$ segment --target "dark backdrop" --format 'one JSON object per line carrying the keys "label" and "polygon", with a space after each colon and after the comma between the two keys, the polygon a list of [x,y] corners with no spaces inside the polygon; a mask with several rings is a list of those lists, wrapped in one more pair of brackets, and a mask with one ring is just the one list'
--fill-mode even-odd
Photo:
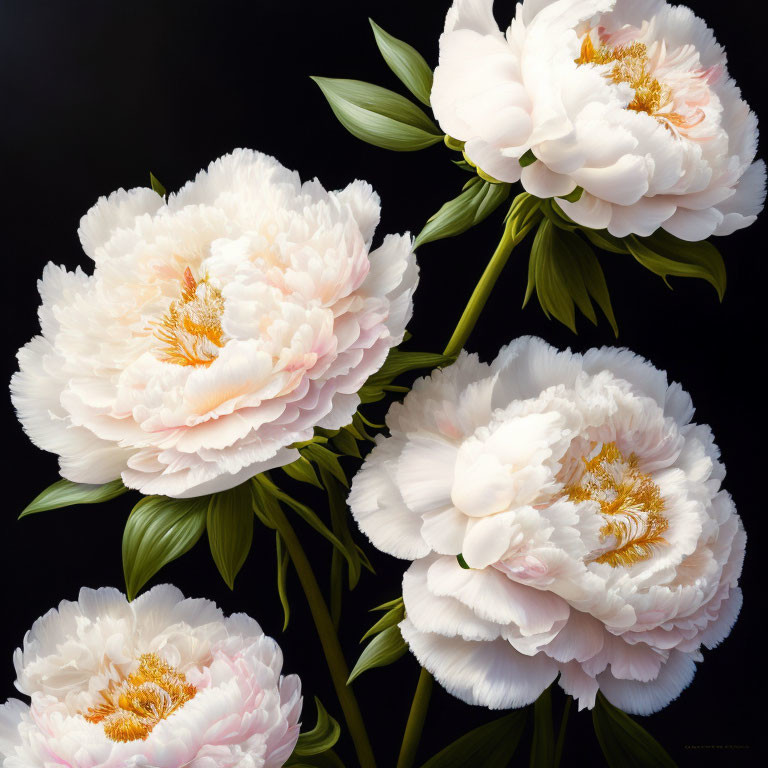
{"label": "dark backdrop", "polygon": [[[313,0],[131,0],[0,0],[0,131],[3,137],[2,194],[2,377],[7,382],[15,368],[14,351],[38,331],[36,280],[47,260],[91,269],[75,235],[79,219],[101,194],[147,183],[149,169],[174,190],[213,159],[239,146],[255,147],[335,189],[358,177],[369,180],[383,197],[381,233],[420,229],[425,219],[465,181],[441,145],[412,155],[387,152],[356,141],[335,120],[309,74],[366,79],[395,89],[400,86],[378,55],[366,18],[370,15],[388,31],[411,42],[434,64],[447,1]],[[764,638],[759,629],[764,608],[762,551],[766,533],[765,485],[764,314],[766,219],[720,242],[728,266],[729,286],[722,306],[707,283],[673,279],[674,291],[626,257],[603,255],[623,344],[646,356],[692,392],[699,421],[711,423],[728,469],[727,481],[750,536],[743,579],[745,604],[736,627],[722,647],[707,653],[692,685],[676,702],[644,722],[683,766],[757,764],[762,758]],[[5,396],[2,407],[4,449],[1,552],[3,628],[0,634],[0,701],[14,693],[11,654],[34,619],[64,598],[74,598],[80,586],[122,585],[120,534],[134,500],[130,494],[103,506],[50,512],[17,523],[16,515],[35,494],[57,478],[55,457],[36,450],[25,437]],[[273,535],[257,529],[253,550],[231,593],[217,574],[205,542],[160,574],[190,595],[212,597],[227,611],[249,611],[283,644],[286,670],[300,673],[307,696],[306,720],[313,723],[313,693],[339,716],[299,586],[291,573],[292,622],[285,635],[275,587]],[[501,232],[499,212],[483,226],[457,239],[425,246],[419,255],[422,274],[412,326],[414,349],[438,351],[447,339]],[[613,341],[607,322],[595,329],[581,318],[579,337],[544,317],[536,302],[521,312],[526,272],[525,247],[504,273],[469,345],[487,359],[515,335],[534,333],[561,347],[584,348]],[[731,51],[731,70],[757,113],[767,119],[763,32],[750,22],[755,4],[747,0],[689,0],[695,10],[715,25],[719,39]],[[392,667],[367,673],[356,686],[383,768],[392,764],[419,669],[410,654]],[[397,595],[405,563],[371,552],[379,577],[367,575],[345,603],[342,641],[350,661],[359,653],[358,639],[372,621],[366,610]],[[473,725],[489,719],[488,711],[466,706],[436,688],[422,749],[422,760]],[[601,765],[588,716],[584,713],[570,721],[565,765]],[[326,578],[328,548],[314,545],[314,534],[303,530],[322,577]],[[528,765],[522,746],[515,764]]]}

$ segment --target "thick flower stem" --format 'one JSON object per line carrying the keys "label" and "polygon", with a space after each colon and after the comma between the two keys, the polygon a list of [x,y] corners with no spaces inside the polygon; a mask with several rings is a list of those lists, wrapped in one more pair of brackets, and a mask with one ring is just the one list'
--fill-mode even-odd
{"label": "thick flower stem", "polygon": [[397,764],[397,768],[410,768],[414,765],[417,749],[419,745],[430,700],[433,682],[432,675],[422,667],[414,696],[405,730]]}
{"label": "thick flower stem", "polygon": [[462,350],[475,326],[484,307],[514,247],[522,241],[536,222],[532,222],[520,228],[520,223],[515,216],[510,216],[507,220],[502,237],[492,257],[474,290],[468,302],[456,328],[444,352],[448,356],[455,356]]}
{"label": "thick flower stem", "polygon": [[355,695],[347,683],[349,672],[331,616],[311,566],[296,533],[282,510],[276,505],[270,512],[272,520],[283,539],[295,568],[310,608],[339,701],[345,717],[348,729],[353,740],[361,768],[375,768],[376,762]]}

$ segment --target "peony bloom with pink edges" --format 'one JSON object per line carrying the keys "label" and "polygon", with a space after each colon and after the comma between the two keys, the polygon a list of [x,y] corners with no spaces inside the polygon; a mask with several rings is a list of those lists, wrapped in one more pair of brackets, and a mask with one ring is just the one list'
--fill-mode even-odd
{"label": "peony bloom with pink edges", "polygon": [[11,384],[12,398],[25,431],[38,446],[59,455],[62,476],[74,482],[98,484],[118,479],[146,494],[190,497],[232,488],[257,473],[295,461],[299,455],[292,445],[312,438],[315,426],[336,430],[350,422],[359,402],[357,391],[401,340],[411,313],[418,272],[409,235],[389,235],[376,250],[371,247],[380,212],[379,199],[368,184],[357,180],[340,192],[327,192],[317,180],[305,183],[273,158],[248,150],[238,150],[217,160],[167,201],[150,189],[120,190],[100,200],[81,221],[79,235],[86,254],[94,261],[93,275],[48,264],[39,285],[41,334],[19,351],[19,369]]}
{"label": "peony bloom with pink edges", "polygon": [[0,763],[25,768],[121,768],[145,766],[156,768],[280,768],[291,754],[298,738],[302,698],[298,676],[281,676],[282,655],[276,641],[264,635],[258,623],[243,613],[225,617],[215,604],[203,599],[186,599],[175,587],[161,584],[130,603],[114,588],[82,589],[77,602],[64,601],[35,622],[14,657],[18,690],[31,697],[31,705],[12,699],[0,707]]}
{"label": "peony bloom with pink edges", "polygon": [[606,229],[615,236],[649,236],[660,227],[682,240],[697,241],[750,226],[763,206],[765,195],[765,165],[755,159],[758,134],[757,121],[727,70],[725,52],[705,23],[686,7],[670,5],[663,0],[526,0],[518,6],[510,26],[502,33],[493,16],[493,0],[455,0],[447,18],[430,100],[442,130],[465,143],[465,155],[487,175],[507,183],[520,180],[526,191],[540,198],[561,197],[582,189],[579,201],[557,200],[566,214],[578,224],[591,229]]}
{"label": "peony bloom with pink edges", "polygon": [[729,494],[720,487],[725,474],[709,426],[694,424],[691,397],[652,365],[624,348],[591,349],[583,355],[558,351],[537,338],[522,338],[505,347],[490,366],[463,352],[455,364],[418,381],[402,403],[393,405],[386,419],[392,436],[380,439],[354,480],[348,503],[361,529],[383,552],[414,561],[402,580],[406,617],[400,628],[414,655],[452,694],[467,702],[493,708],[521,707],[535,700],[554,680],[583,707],[592,708],[599,689],[611,703],[630,713],[647,714],[666,706],[691,682],[703,647],[712,648],[728,635],[742,605],[739,584],[746,536]]}

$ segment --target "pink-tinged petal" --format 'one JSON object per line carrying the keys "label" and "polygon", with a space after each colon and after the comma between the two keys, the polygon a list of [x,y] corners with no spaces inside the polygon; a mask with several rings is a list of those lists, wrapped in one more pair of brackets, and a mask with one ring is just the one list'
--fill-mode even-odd
{"label": "pink-tinged petal", "polygon": [[567,195],[574,191],[577,184],[571,177],[555,173],[547,168],[542,162],[536,161],[522,169],[521,182],[526,191],[533,195],[542,199]]}
{"label": "pink-tinged petal", "polygon": [[595,678],[587,674],[579,663],[574,661],[559,665],[560,673],[558,683],[565,693],[573,697],[577,702],[579,711],[593,708],[595,704],[597,693],[599,689],[599,684]]}
{"label": "pink-tinged petal", "polygon": [[557,204],[570,219],[582,226],[596,230],[605,229],[611,221],[612,215],[612,205],[584,191],[578,202],[571,202],[561,199],[557,200]]}
{"label": "pink-tinged petal", "polygon": [[448,638],[440,635],[418,632],[407,618],[400,626],[403,637],[418,660],[450,693],[465,702],[495,709],[520,708],[535,701],[557,676],[557,666],[543,654],[531,658],[521,655],[504,640],[485,642],[468,641],[460,638]]}

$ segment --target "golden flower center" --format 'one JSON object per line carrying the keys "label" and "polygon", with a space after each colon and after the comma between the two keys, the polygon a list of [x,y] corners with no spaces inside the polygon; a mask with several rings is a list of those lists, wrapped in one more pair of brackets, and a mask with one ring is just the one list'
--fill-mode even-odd
{"label": "golden flower center", "polygon": [[162,343],[160,354],[160,360],[180,365],[208,366],[217,358],[218,350],[226,344],[221,323],[224,302],[220,290],[209,283],[207,278],[197,282],[188,266],[181,281],[181,295],[179,299],[172,302],[167,312],[159,322],[155,323],[156,327],[154,334]]}
{"label": "golden flower center", "polygon": [[582,42],[580,56],[574,62],[579,66],[587,64],[600,65],[613,65],[604,75],[614,83],[627,83],[634,91],[634,96],[627,109],[646,113],[668,127],[674,126],[679,129],[691,128],[703,119],[703,114],[699,109],[692,118],[664,109],[672,102],[672,89],[652,76],[647,47],[644,43],[634,42],[624,45],[610,46],[603,44],[596,48],[590,34],[586,34]]}
{"label": "golden flower center", "polygon": [[141,655],[139,668],[126,679],[119,683],[110,685],[109,689],[101,692],[104,703],[89,709],[82,715],[89,723],[102,723],[106,735],[111,741],[124,742],[146,739],[157,724],[171,715],[196,695],[197,689],[186,681],[185,675],[163,661],[154,653]]}
{"label": "golden flower center", "polygon": [[590,559],[590,562],[607,563],[613,567],[632,565],[651,557],[655,549],[667,543],[663,536],[669,525],[667,518],[663,514],[665,506],[660,490],[651,477],[638,469],[637,457],[633,454],[625,458],[614,442],[603,444],[598,452],[582,458],[584,469],[579,481],[565,489],[566,496],[574,502],[589,501],[598,501],[605,523],[600,532],[604,541],[613,540],[614,548]]}

